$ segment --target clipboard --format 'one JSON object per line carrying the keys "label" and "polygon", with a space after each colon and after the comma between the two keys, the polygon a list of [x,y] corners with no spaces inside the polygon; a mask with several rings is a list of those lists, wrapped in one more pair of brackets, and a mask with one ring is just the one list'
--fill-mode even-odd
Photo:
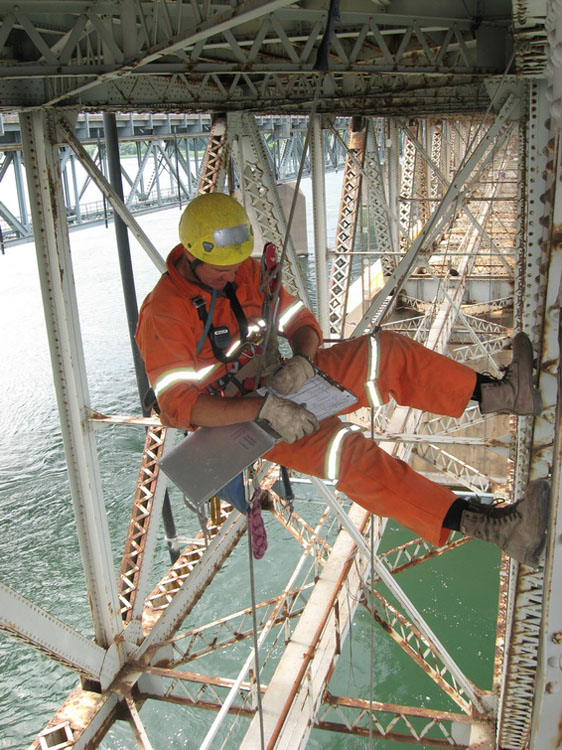
{"label": "clipboard", "polygon": [[[217,427],[201,427],[189,434],[157,462],[161,469],[193,504],[202,505],[245,469],[269,451],[280,439],[264,425],[252,421],[232,425]],[[307,381],[299,392],[281,397],[306,406],[320,420],[344,411],[358,401],[355,395],[324,372],[315,368],[316,375]],[[258,395],[265,395],[271,389],[258,389]]]}
{"label": "clipboard", "polygon": [[326,373],[315,367],[315,375],[307,381],[298,392],[286,395],[281,394],[271,388],[260,388],[257,392],[260,396],[264,396],[269,392],[286,399],[305,406],[316,416],[319,421],[345,410],[357,402],[357,397],[349,390],[334,380]]}

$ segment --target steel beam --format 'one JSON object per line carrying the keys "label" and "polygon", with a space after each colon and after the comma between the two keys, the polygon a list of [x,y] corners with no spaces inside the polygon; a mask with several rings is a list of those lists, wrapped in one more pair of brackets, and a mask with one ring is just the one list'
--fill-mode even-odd
{"label": "steel beam", "polygon": [[[325,698],[320,711],[314,722],[315,728],[357,736],[416,745],[423,743],[423,747],[436,748],[467,748],[470,723],[471,719],[464,714],[371,701],[358,698],[332,695],[328,693]],[[487,750],[481,746],[479,750]]]}
{"label": "steel beam", "polygon": [[107,649],[123,632],[115,586],[115,576],[93,426],[85,419],[89,400],[86,371],[81,341],[78,311],[65,212],[60,180],[60,162],[55,140],[56,124],[52,114],[36,112],[21,115],[21,126],[36,242],[37,256],[56,392],[81,554],[97,643]]}
{"label": "steel beam", "polygon": [[246,528],[246,518],[238,513],[230,513],[207,547],[198,564],[188,567],[185,561],[180,557],[173,567],[187,566],[187,575],[178,584],[176,592],[169,592],[165,609],[162,609],[157,620],[151,624],[150,631],[133,655],[133,660],[138,661],[150,650],[157,649],[161,643],[169,638],[179,627],[187,614],[238,542]]}
{"label": "steel beam", "polygon": [[[219,651],[247,639],[253,636],[252,608],[250,607],[199,627],[181,633],[162,645],[172,645],[174,654],[169,666],[176,668],[209,654]],[[307,598],[314,584],[310,583],[293,591],[289,591],[264,602],[257,604],[255,609],[257,616],[257,631],[258,635],[272,621],[268,627],[281,625],[300,616],[308,600]],[[272,618],[274,610],[277,614]],[[281,601],[282,607],[277,606]]]}
{"label": "steel beam", "polygon": [[[408,636],[401,635],[396,638],[406,649],[410,648],[409,641],[412,636],[423,641],[425,652],[442,663],[438,673],[429,663],[424,671],[431,676],[438,676],[440,681],[445,673],[452,684],[449,687],[449,694],[466,711],[470,705],[479,712],[488,713],[482,702],[481,693],[465,675],[422,617],[411,600],[397,583],[374,549],[370,549],[363,535],[343,511],[338,502],[320,480],[313,478],[313,483],[341,521],[343,527],[372,566],[371,575],[376,576],[384,583],[407,614],[413,626]],[[406,619],[401,615],[402,621],[397,627],[404,625],[404,630],[408,630]],[[392,629],[390,620],[397,621],[393,614],[387,622],[387,629]]]}
{"label": "steel beam", "polygon": [[279,196],[272,166],[254,116],[248,113],[240,113],[229,113],[227,123],[232,141],[232,158],[238,173],[243,201],[251,219],[265,241],[271,241],[277,246],[279,253],[286,247],[283,271],[283,282],[288,291],[297,296],[310,308],[308,292],[288,228],[290,216],[286,217]]}
{"label": "steel beam", "polygon": [[141,619],[144,602],[148,592],[148,583],[166,489],[166,482],[156,462],[163,456],[167,444],[172,441],[167,427],[148,428],[133,504],[118,580],[118,590],[122,616],[125,622],[129,622]]}
{"label": "steel beam", "polygon": [[330,330],[329,319],[329,307],[328,260],[327,229],[324,156],[322,118],[318,115],[312,115],[310,147],[311,158],[312,192],[314,232],[314,254],[316,278],[317,317],[324,335],[328,335]]}
{"label": "steel beam", "polygon": [[[350,625],[354,610],[357,606],[357,595],[362,574],[366,573],[368,562],[363,556],[355,558],[354,552],[355,542],[343,531],[334,544],[330,558],[320,575],[310,599],[268,685],[262,704],[264,742],[267,747],[292,748],[303,746],[311,730],[310,719],[318,710],[327,678],[338,655],[337,643],[341,643]],[[240,745],[241,750],[260,747],[260,727],[256,716],[251,723]],[[364,529],[369,516],[360,508],[356,506],[350,511],[349,523],[356,528]]]}
{"label": "steel beam", "polygon": [[362,179],[362,169],[365,152],[366,124],[351,120],[350,126],[336,234],[330,282],[330,333],[337,336],[344,336],[344,327],[351,276],[351,253],[354,249],[360,205],[360,194]]}
{"label": "steel beam", "polygon": [[86,690],[79,687],[74,690],[30,746],[29,750],[44,750],[48,748],[56,748],[61,745],[77,750],[88,750],[99,745],[104,735],[115,718],[118,708],[120,697],[115,693],[106,692],[102,694]]}
{"label": "steel beam", "polygon": [[423,248],[428,248],[435,236],[440,234],[456,209],[456,203],[475,183],[500,144],[504,142],[511,130],[519,101],[517,96],[509,94],[498,116],[479,142],[465,158],[462,165],[448,189],[441,203],[437,206],[428,222],[414,240],[395,271],[388,279],[354,330],[353,335],[357,336],[369,329],[375,324],[381,322],[383,314],[388,309],[390,297],[398,294]]}
{"label": "steel beam", "polygon": [[31,646],[66,668],[72,669],[85,677],[100,682],[102,667],[106,651],[57,618],[4,584],[0,582],[0,629],[5,631],[13,637]]}
{"label": "steel beam", "polygon": [[[552,480],[551,521],[544,573],[544,595],[537,668],[536,697],[533,706],[531,741],[538,748],[560,745],[562,717],[559,692],[562,688],[562,622],[560,600],[562,581],[562,538],[559,531],[562,521],[562,449],[561,445],[562,423],[560,352],[562,334],[560,310],[562,271],[562,137],[560,129],[551,129],[549,133],[544,187],[545,213],[542,221],[544,229],[541,244],[541,287],[539,316],[544,321],[540,346],[539,384],[545,407],[534,427],[530,472],[532,477],[550,475]],[[543,111],[546,94],[542,84],[538,84],[536,94],[541,101],[539,111]]]}

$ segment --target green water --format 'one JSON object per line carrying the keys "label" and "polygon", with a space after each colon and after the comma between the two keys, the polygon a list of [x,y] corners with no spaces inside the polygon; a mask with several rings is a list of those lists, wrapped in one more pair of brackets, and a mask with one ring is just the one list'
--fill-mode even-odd
{"label": "green water", "polygon": [[[89,637],[92,633],[56,409],[34,251],[31,245],[10,247],[0,261],[0,306],[4,357],[0,361],[4,400],[0,414],[0,579]],[[399,580],[462,669],[483,689],[491,686],[496,611],[498,554],[481,543],[473,542],[443,557],[401,574]],[[92,407],[108,413],[139,413],[112,230],[99,227],[74,232],[71,239]],[[455,707],[363,611],[359,611],[338,663],[330,688],[332,694],[369,698],[373,673],[373,699],[456,711]],[[0,632],[0,749],[25,748],[76,684],[75,675]],[[143,429],[128,427],[104,427],[98,433],[101,470],[116,573],[119,567],[144,438]],[[155,748],[198,748],[215,715],[148,700],[140,712]],[[246,540],[242,541],[190,618],[189,625],[202,623],[247,606],[250,602]],[[266,557],[255,564],[257,601],[265,600],[283,588],[301,551],[296,541],[271,517],[265,517],[270,542]],[[245,642],[186,668],[235,678],[251,643]],[[141,218],[143,227],[163,254],[176,242],[177,209]],[[314,730],[309,748],[368,748],[370,740]],[[139,300],[153,287],[158,274],[139,248],[133,244],[133,257]],[[102,744],[107,750],[118,750],[136,747],[130,728],[117,722]],[[180,533],[191,535],[197,528],[177,495],[171,495]],[[322,508],[304,499],[297,502],[297,511],[313,525]],[[167,551],[161,537],[153,578],[156,582],[168,566]],[[384,543],[389,548],[408,537],[404,530],[391,528]],[[235,747],[246,726],[246,720],[239,720],[225,747]],[[376,740],[373,748],[412,746]],[[263,680],[267,682],[272,672],[268,664]],[[299,486],[299,495],[306,496],[306,487]]]}

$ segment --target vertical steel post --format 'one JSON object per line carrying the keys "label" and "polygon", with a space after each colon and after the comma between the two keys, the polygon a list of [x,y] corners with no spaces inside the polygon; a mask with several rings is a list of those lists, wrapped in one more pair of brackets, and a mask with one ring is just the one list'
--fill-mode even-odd
{"label": "vertical steel post", "polygon": [[74,152],[71,151],[70,156],[70,161],[74,191],[75,209],[76,222],[79,224],[82,223],[80,205],[80,197],[76,169],[76,161]]}
{"label": "vertical steel post", "polygon": [[321,115],[312,115],[311,148],[312,191],[313,205],[314,241],[314,253],[316,272],[317,300],[317,316],[324,335],[329,335],[329,303],[327,229],[324,156],[321,122]]}
{"label": "vertical steel post", "polygon": [[[142,403],[149,386],[141,356],[134,338],[138,317],[138,311],[127,227],[121,217],[114,213],[114,224],[126,312],[129,332],[140,402]],[[123,191],[119,151],[119,147],[115,116],[111,113],[104,113],[103,118],[110,183],[120,199],[123,200]]]}
{"label": "vertical steel post", "polygon": [[137,169],[140,174],[139,178],[140,190],[141,195],[144,200],[145,194],[143,174],[141,170],[142,159],[141,148],[141,142],[137,140],[136,145]]}
{"label": "vertical steel post", "polygon": [[160,183],[160,178],[159,171],[160,161],[158,153],[160,147],[157,142],[153,151],[154,155],[154,170],[155,176],[154,176],[157,194],[157,202],[158,206],[162,206],[162,199]]}
{"label": "vertical steel post", "polygon": [[86,415],[89,399],[65,209],[61,185],[59,152],[56,143],[56,122],[54,114],[41,111],[20,114],[20,120],[42,295],[53,369],[54,382],[83,566],[91,609],[96,643],[106,647],[112,645],[123,631],[115,583],[116,579],[104,504],[94,430]]}
{"label": "vertical steel post", "polygon": [[[131,258],[127,227],[121,217],[114,213],[114,223],[124,296],[129,332],[140,402],[145,416],[151,410],[144,405],[144,396],[150,388],[141,356],[134,338],[138,319],[138,311]],[[115,117],[112,113],[104,113],[103,118],[110,183],[120,199],[123,200],[123,192],[119,152],[119,145]],[[172,563],[177,559],[177,552],[173,549],[177,535],[168,493],[166,492],[163,506],[162,515]]]}
{"label": "vertical steel post", "polygon": [[399,132],[398,125],[395,119],[390,119],[388,125],[388,138],[386,144],[386,165],[388,180],[388,197],[389,215],[391,219],[391,243],[393,251],[398,251],[400,247],[400,234],[398,216],[399,181],[400,177],[399,156],[400,151],[399,144]]}
{"label": "vertical steel post", "polygon": [[191,170],[190,152],[190,148],[189,144],[191,139],[186,136],[185,140],[186,150],[186,165],[188,188],[189,196],[193,196],[193,190]]}
{"label": "vertical steel post", "polygon": [[13,164],[16,187],[21,223],[25,226],[29,228],[28,213],[24,184],[24,180],[22,170],[22,157],[21,152],[16,150],[14,154],[12,162]]}

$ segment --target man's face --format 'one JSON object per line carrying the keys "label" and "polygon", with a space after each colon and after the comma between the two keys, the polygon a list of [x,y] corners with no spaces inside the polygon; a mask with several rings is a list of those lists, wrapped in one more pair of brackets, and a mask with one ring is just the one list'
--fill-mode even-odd
{"label": "man's face", "polygon": [[[224,266],[205,263],[197,264],[196,271],[197,276],[201,282],[213,289],[222,290],[227,283],[234,281],[236,274],[242,263],[240,263]],[[193,256],[187,251],[188,258],[193,259]]]}

